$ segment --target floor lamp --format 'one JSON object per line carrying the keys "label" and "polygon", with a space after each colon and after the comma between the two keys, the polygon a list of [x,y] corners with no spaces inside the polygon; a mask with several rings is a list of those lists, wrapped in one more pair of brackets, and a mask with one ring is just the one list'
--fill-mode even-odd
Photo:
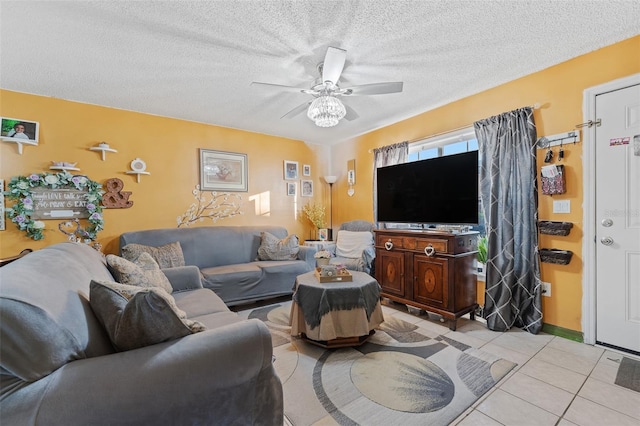
{"label": "floor lamp", "polygon": [[327,236],[329,241],[333,241],[332,226],[332,186],[337,180],[337,176],[333,176],[332,175],[328,176],[324,176],[324,180],[329,184],[330,188],[330,226],[328,230],[328,236]]}

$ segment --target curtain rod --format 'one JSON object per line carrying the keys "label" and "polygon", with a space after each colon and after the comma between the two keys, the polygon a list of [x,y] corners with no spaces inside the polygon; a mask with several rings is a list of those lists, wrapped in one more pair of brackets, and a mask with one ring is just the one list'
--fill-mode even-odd
{"label": "curtain rod", "polygon": [[[473,126],[475,124],[473,123],[453,129],[426,136],[416,138],[406,141],[410,144],[423,140],[432,138],[462,130]],[[539,103],[535,103],[532,105],[528,105],[533,109],[539,109],[542,105]],[[367,153],[373,153],[373,149],[369,149]]]}

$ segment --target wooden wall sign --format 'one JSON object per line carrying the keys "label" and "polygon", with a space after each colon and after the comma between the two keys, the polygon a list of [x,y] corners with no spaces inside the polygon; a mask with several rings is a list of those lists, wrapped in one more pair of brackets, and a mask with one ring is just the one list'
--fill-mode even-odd
{"label": "wooden wall sign", "polygon": [[86,196],[89,190],[83,190],[64,188],[57,188],[53,189],[49,188],[38,187],[33,189],[31,195],[33,202],[34,211],[31,215],[31,219],[36,220],[66,219],[83,218],[89,218],[89,213],[86,207]]}
{"label": "wooden wall sign", "polygon": [[105,186],[106,191],[102,198],[102,205],[106,208],[129,208],[133,206],[133,201],[129,201],[129,196],[133,193],[130,191],[122,191],[124,184],[122,180],[118,178],[111,178],[106,181]]}

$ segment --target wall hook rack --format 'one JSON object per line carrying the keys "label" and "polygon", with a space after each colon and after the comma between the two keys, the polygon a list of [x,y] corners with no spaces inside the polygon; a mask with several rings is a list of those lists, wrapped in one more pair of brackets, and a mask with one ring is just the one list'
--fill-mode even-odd
{"label": "wall hook rack", "polygon": [[537,149],[546,149],[553,146],[566,145],[565,140],[575,143],[580,142],[580,132],[576,130],[567,132],[548,136],[541,137],[536,141]]}

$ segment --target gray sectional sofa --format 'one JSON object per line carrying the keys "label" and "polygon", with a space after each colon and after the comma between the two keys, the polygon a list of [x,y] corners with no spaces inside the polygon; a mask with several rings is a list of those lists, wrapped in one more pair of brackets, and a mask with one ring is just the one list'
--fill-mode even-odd
{"label": "gray sectional sofa", "polygon": [[276,226],[205,226],[207,227],[145,230],[125,233],[120,236],[120,251],[129,244],[138,244],[155,247],[163,246],[177,241],[181,246],[185,264],[197,266],[201,270],[203,286],[212,290],[229,306],[240,305],[274,297],[292,294],[296,276],[313,270],[315,263],[314,255],[317,250],[313,247],[299,246],[295,259],[287,260],[258,260],[258,250],[261,244],[261,233],[266,232],[280,239],[288,237],[288,232],[285,228]]}
{"label": "gray sectional sofa", "polygon": [[[206,330],[168,341],[121,352],[115,350],[108,333],[94,312],[100,298],[88,299],[94,294],[95,281],[114,281],[102,254],[81,243],[61,243],[36,251],[0,268],[0,420],[3,425],[196,425],[258,425],[283,425],[283,402],[282,385],[273,367],[271,334],[260,320],[243,320],[229,309],[215,293],[202,287],[199,270],[194,265],[164,270],[173,288],[172,296],[178,309],[184,310],[188,319],[204,324]],[[185,244],[186,254],[198,260],[205,253],[196,253],[198,247]],[[233,241],[217,240],[222,249],[215,253],[225,253],[224,247],[234,247]]]}

